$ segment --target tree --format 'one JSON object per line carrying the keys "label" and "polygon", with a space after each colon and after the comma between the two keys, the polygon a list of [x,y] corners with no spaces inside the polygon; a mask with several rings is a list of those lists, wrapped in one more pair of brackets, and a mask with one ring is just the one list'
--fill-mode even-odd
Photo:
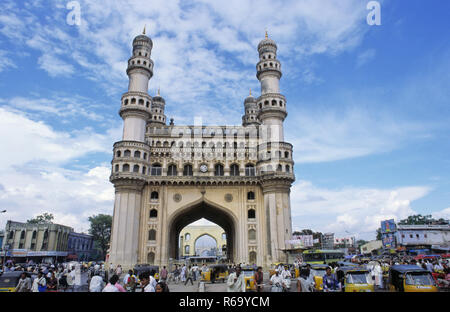
{"label": "tree", "polygon": [[109,247],[110,239],[111,235],[112,219],[112,215],[98,214],[100,215],[95,215],[88,218],[90,225],[89,233],[93,236],[94,243],[99,247],[102,255],[102,259],[105,259],[107,251]]}
{"label": "tree", "polygon": [[405,219],[399,221],[398,225],[422,225],[439,224],[444,225],[449,223],[449,221],[442,218],[441,218],[437,220],[433,218],[432,219],[432,215],[427,215],[423,216],[420,214],[416,215],[409,216]]}
{"label": "tree", "polygon": [[28,220],[27,219],[27,223],[32,224],[40,224],[49,223],[53,223],[54,218],[53,214],[49,213],[44,213],[41,215],[39,215],[32,219]]}
{"label": "tree", "polygon": [[376,240],[382,240],[382,235],[381,228],[378,228],[376,231]]}

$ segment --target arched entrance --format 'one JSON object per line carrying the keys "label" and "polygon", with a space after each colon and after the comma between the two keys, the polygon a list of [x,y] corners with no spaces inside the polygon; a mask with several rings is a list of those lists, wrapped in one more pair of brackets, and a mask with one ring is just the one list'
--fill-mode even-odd
{"label": "arched entrance", "polygon": [[210,221],[222,227],[226,234],[227,248],[227,259],[234,262],[236,241],[236,220],[232,213],[227,211],[226,208],[222,208],[204,200],[187,207],[179,210],[171,219],[169,223],[169,257],[173,259],[178,259],[179,251],[179,236],[182,229],[188,225],[202,218]]}
{"label": "arched entrance", "polygon": [[197,238],[194,243],[195,253],[196,255],[201,256],[210,256],[211,247],[215,249],[215,256],[219,255],[218,254],[218,248],[216,239],[214,237],[207,233],[205,233],[198,237]]}

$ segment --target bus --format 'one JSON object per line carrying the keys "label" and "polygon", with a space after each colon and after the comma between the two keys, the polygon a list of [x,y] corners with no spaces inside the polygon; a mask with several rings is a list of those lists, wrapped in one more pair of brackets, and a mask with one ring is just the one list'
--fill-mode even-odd
{"label": "bus", "polygon": [[328,264],[332,262],[344,261],[344,252],[337,250],[336,250],[314,249],[316,250],[305,250],[302,255],[304,263],[315,264]]}

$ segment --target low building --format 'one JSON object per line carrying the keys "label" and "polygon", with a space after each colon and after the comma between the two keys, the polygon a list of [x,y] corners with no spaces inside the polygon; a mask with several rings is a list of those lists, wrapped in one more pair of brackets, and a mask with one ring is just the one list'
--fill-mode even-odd
{"label": "low building", "polygon": [[360,246],[360,248],[361,254],[366,255],[375,255],[379,253],[377,252],[383,248],[382,241],[380,240],[374,240]]}
{"label": "low building", "polygon": [[73,228],[62,225],[50,223],[41,223],[37,224],[8,221],[5,228],[5,235],[3,243],[3,249],[7,246],[8,251],[3,251],[2,256],[6,253],[6,258],[13,258],[17,262],[24,262],[30,260],[37,262],[45,262],[62,261],[67,257],[68,239],[70,233],[73,232]]}
{"label": "low building", "polygon": [[94,243],[93,236],[88,234],[81,233],[71,232],[68,238],[68,250],[69,254],[68,256],[68,260],[72,260],[87,261],[91,260],[95,252],[94,249]]}
{"label": "low building", "polygon": [[333,249],[334,247],[334,233],[324,233],[322,237],[322,248],[325,249]]}
{"label": "low building", "polygon": [[405,247],[407,251],[412,250],[423,250],[448,252],[450,241],[450,224],[445,225],[397,225],[396,240],[398,246]]}

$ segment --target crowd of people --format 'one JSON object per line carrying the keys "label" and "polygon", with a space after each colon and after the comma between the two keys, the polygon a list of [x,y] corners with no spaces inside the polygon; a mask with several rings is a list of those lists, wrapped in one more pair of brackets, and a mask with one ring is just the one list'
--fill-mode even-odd
{"label": "crowd of people", "polygon": [[[9,263],[2,268],[3,272],[22,271],[15,292],[41,292],[76,291],[81,285],[80,273],[87,272],[87,286],[89,292],[169,292],[168,283],[181,283],[185,285],[191,284],[202,279],[201,274],[210,270],[207,264],[199,265],[175,265],[171,272],[164,266],[157,272],[151,270],[143,271],[130,270],[127,272],[123,272],[121,265],[111,266],[107,271],[103,263],[93,263],[90,267],[83,263],[70,262],[57,264],[36,264],[16,265]],[[432,273],[440,287],[450,288],[450,271],[449,260],[444,258],[428,259],[416,259],[410,255],[402,257],[389,257],[373,260],[352,259],[352,263],[363,267],[368,270],[372,282],[376,289],[383,290],[387,289],[387,280],[390,267],[394,265],[415,265]],[[271,292],[289,292],[293,281],[298,292],[311,292],[316,291],[315,278],[316,274],[309,264],[304,264],[300,261],[296,261],[291,266],[279,264],[269,277],[268,285]],[[228,264],[226,267],[228,274],[226,281],[227,292],[245,292],[247,284],[240,264]],[[340,265],[336,262],[329,264],[323,277],[323,291],[342,291],[342,280],[339,276]],[[265,291],[263,268],[254,266],[253,283],[257,292]],[[213,284],[219,273],[211,269],[210,274],[210,280]],[[300,276],[295,274],[296,269]]]}
{"label": "crowd of people", "polygon": [[75,291],[80,284],[77,273],[83,270],[80,265],[72,265],[68,263],[52,264],[38,264],[30,263],[19,265],[15,265],[11,262],[3,266],[2,272],[22,272],[18,284],[15,289],[16,292],[45,292],[68,291]]}

